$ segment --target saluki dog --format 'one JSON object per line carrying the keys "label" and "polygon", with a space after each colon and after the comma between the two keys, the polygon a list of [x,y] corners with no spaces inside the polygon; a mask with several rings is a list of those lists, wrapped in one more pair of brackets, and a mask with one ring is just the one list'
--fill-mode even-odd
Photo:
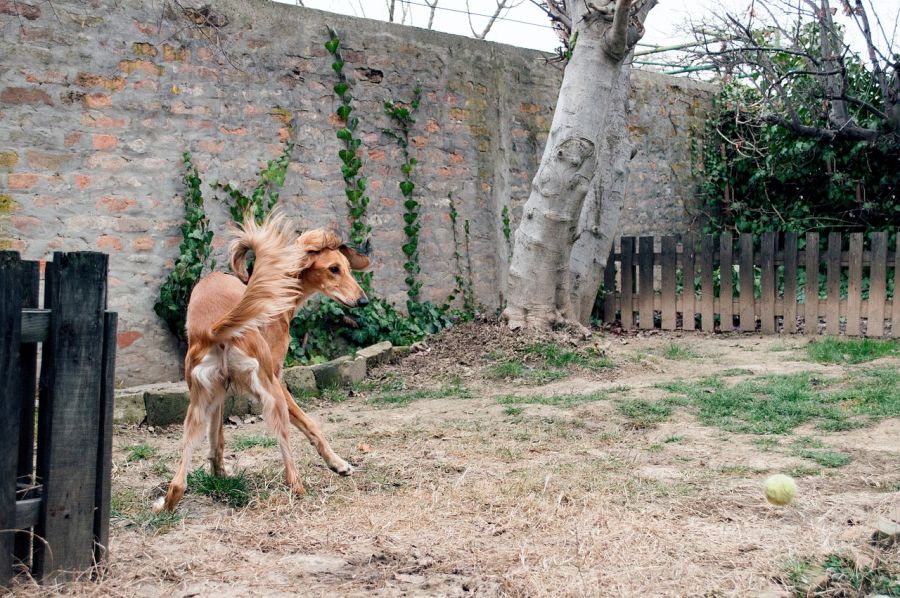
{"label": "saluki dog", "polygon": [[[191,397],[184,424],[184,444],[180,464],[166,494],[154,503],[153,511],[174,510],[185,492],[186,478],[194,447],[207,426],[210,445],[210,462],[213,475],[225,475],[223,425],[223,409],[228,388],[233,387],[261,403],[265,420],[276,437],[284,463],[287,483],[293,493],[303,495],[305,491],[291,454],[287,422],[297,427],[313,445],[330,469],[341,475],[350,475],[353,467],[334,452],[317,424],[301,410],[281,379],[282,364],[290,343],[289,326],[297,308],[314,293],[321,293],[349,307],[366,306],[368,298],[351,273],[369,266],[369,258],[343,244],[335,233],[320,229],[307,231],[297,238],[290,232],[288,220],[279,214],[271,215],[260,225],[249,214],[229,250],[232,275],[216,272],[204,277],[195,287],[190,296],[186,322],[188,349],[185,360],[185,376]],[[255,257],[251,276],[247,274],[247,254],[252,251]]]}

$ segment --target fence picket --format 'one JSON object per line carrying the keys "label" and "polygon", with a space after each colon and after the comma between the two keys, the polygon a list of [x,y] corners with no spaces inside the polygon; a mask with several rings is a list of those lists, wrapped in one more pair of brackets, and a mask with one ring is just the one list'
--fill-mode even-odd
{"label": "fence picket", "polygon": [[762,334],[772,334],[776,332],[775,319],[775,298],[776,293],[775,282],[775,268],[776,236],[774,232],[764,232],[760,239],[760,267],[761,275],[760,286],[761,290],[759,307],[760,317],[760,330]]}
{"label": "fence picket", "polygon": [[640,237],[639,244],[639,282],[638,286],[639,298],[639,323],[641,330],[654,329],[654,310],[653,306],[654,294],[654,237]]}
{"label": "fence picket", "polygon": [[896,241],[894,267],[894,291],[892,303],[892,312],[891,321],[893,338],[900,338],[900,234],[897,234]]}
{"label": "fence picket", "polygon": [[635,241],[634,237],[621,237],[621,320],[623,329],[628,330],[633,329],[634,317],[633,294],[634,284],[634,264],[633,259],[635,251]]}
{"label": "fence picket", "polygon": [[866,335],[876,337],[884,336],[885,303],[887,298],[886,289],[888,232],[876,232],[871,235],[871,253],[870,284],[868,304],[867,325]]}
{"label": "fence picket", "polygon": [[52,313],[47,339],[43,346],[42,363],[52,363],[52,367],[42,367],[40,388],[37,474],[43,483],[43,498],[36,533],[45,541],[34,543],[34,576],[39,579],[64,579],[70,571],[84,571],[93,564],[93,533],[98,457],[100,375],[103,365],[104,314],[106,302],[108,256],[96,252],[62,253],[56,252],[52,264],[47,264],[45,282],[45,305]]}
{"label": "fence picket", "polygon": [[663,236],[661,242],[661,310],[662,330],[676,330],[677,306],[676,271],[677,267],[677,242],[674,236]]}
{"label": "fence picket", "polygon": [[841,251],[842,239],[840,233],[834,232],[828,235],[827,260],[826,299],[826,333],[830,335],[838,335],[840,331],[841,276]]}
{"label": "fence picket", "polygon": [[94,536],[94,560],[98,563],[104,562],[108,553],[111,486],[113,415],[115,387],[115,369],[117,326],[117,313],[107,311],[104,315],[104,327],[102,353],[101,388],[99,412],[100,416],[99,426],[100,434],[98,441],[97,479],[95,488],[93,532]]}
{"label": "fence picket", "polygon": [[0,255],[0,531],[0,587],[6,586],[13,577],[13,560],[15,544],[15,534],[8,532],[16,527],[16,499],[21,390],[21,377],[19,369],[19,354],[23,292],[21,281],[22,264],[18,253],[3,251]]}
{"label": "fence picket", "polygon": [[[37,342],[25,342],[23,337],[19,355],[21,383],[20,388],[21,405],[19,430],[17,476],[18,482],[31,486],[34,481],[35,406],[36,395],[37,355]],[[39,300],[40,266],[36,261],[22,261],[21,265],[22,269],[20,282],[23,295],[23,308],[37,308]],[[30,531],[16,532],[15,547],[16,558],[27,565],[31,562],[32,535]]]}
{"label": "fence picket", "polygon": [[754,279],[753,238],[751,234],[743,233],[740,236],[740,270],[739,277],[740,287],[739,291],[740,299],[740,330],[746,332],[755,332],[756,324],[754,293]]}
{"label": "fence picket", "polygon": [[864,238],[862,233],[851,233],[850,238],[848,257],[849,261],[846,331],[847,336],[859,336],[861,331],[862,274],[863,266],[863,260]]}
{"label": "fence picket", "polygon": [[784,310],[783,329],[788,333],[797,333],[797,285],[798,263],[798,235],[794,232],[786,232],[784,240],[783,256],[784,268],[784,293],[783,300]]}
{"label": "fence picket", "polygon": [[819,272],[820,268],[819,245],[819,233],[811,232],[806,234],[805,264],[806,274],[806,283],[804,291],[805,300],[804,311],[804,331],[806,335],[814,335],[818,334],[819,286]]}
{"label": "fence picket", "polygon": [[683,254],[682,252],[683,278],[683,292],[682,296],[683,312],[683,319],[682,326],[684,330],[696,330],[696,299],[695,290],[696,268],[696,240],[693,234],[689,233],[682,235]]}
{"label": "fence picket", "polygon": [[733,330],[733,240],[731,231],[721,234],[720,243],[720,326],[722,332],[729,332]]}
{"label": "fence picket", "polygon": [[712,235],[703,235],[701,242],[701,329],[712,333],[715,329],[714,310],[715,312],[714,299],[714,271],[715,267],[714,260],[714,239]]}

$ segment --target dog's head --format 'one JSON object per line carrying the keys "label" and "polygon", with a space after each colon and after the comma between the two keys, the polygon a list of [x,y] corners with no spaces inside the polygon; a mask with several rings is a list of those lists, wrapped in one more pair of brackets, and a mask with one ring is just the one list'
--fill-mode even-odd
{"label": "dog's head", "polygon": [[330,230],[314,229],[304,233],[296,240],[303,254],[299,277],[304,287],[311,291],[318,291],[348,307],[362,307],[368,304],[367,296],[352,274],[354,270],[358,271],[367,268],[370,262],[368,257],[351,247],[342,243],[340,238]]}

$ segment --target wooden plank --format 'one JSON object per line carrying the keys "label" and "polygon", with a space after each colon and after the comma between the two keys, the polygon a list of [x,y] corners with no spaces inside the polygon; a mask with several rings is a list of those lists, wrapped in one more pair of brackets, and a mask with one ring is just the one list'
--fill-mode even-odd
{"label": "wooden plank", "polygon": [[847,336],[859,336],[861,332],[862,273],[863,267],[862,263],[864,240],[863,233],[851,233],[850,237],[848,257],[849,257],[848,284],[846,331]]}
{"label": "wooden plank", "polygon": [[639,323],[641,330],[654,329],[654,312],[653,308],[654,288],[653,276],[654,272],[654,237],[644,237],[639,238],[639,252],[638,256],[639,268],[638,292],[639,296]]}
{"label": "wooden plank", "polygon": [[[49,327],[50,317],[50,311],[46,309],[36,309],[37,303],[34,303],[34,305],[22,310],[22,343],[41,343],[46,337],[47,331]],[[24,262],[27,263],[33,263],[37,265],[37,262]]]}
{"label": "wooden plank", "polygon": [[763,232],[760,238],[760,269],[761,273],[759,310],[760,316],[760,330],[762,334],[772,334],[776,333],[775,318],[775,296],[776,292],[775,277],[775,267],[776,239],[774,231]]}
{"label": "wooden plank", "polygon": [[894,264],[894,294],[893,294],[891,322],[892,326],[892,338],[900,338],[900,234],[896,235],[896,244]]}
{"label": "wooden plank", "polygon": [[783,323],[784,331],[792,334],[797,332],[797,311],[798,305],[797,301],[798,267],[798,234],[794,232],[785,233],[783,254],[784,272]]}
{"label": "wooden plank", "polygon": [[695,289],[696,267],[696,240],[693,234],[689,233],[682,235],[683,254],[682,255],[683,277],[683,292],[682,296],[683,312],[683,321],[682,326],[684,330],[696,330],[696,300]]}
{"label": "wooden plank", "polygon": [[41,497],[18,500],[15,504],[15,523],[14,528],[22,530],[32,528],[37,524],[40,512]]}
{"label": "wooden plank", "polygon": [[117,323],[117,313],[106,311],[104,319],[104,335],[101,377],[102,383],[100,401],[100,435],[98,443],[97,480],[95,490],[95,504],[93,530],[94,534],[94,558],[97,563],[105,562],[108,554],[111,487],[113,420],[114,403]]}
{"label": "wooden plank", "polygon": [[804,259],[806,274],[804,317],[804,333],[811,336],[818,334],[819,292],[819,233],[811,232],[806,234],[806,246]]}
{"label": "wooden plank", "polygon": [[21,317],[24,290],[21,285],[22,263],[17,252],[2,251],[0,255],[0,530],[6,530],[0,533],[0,587],[7,586],[14,575],[13,565],[15,541],[15,535],[7,531],[15,528],[15,509],[17,486],[17,469],[21,390],[21,375],[19,365]]}
{"label": "wooden plank", "polygon": [[872,337],[880,337],[884,335],[884,322],[886,297],[888,232],[876,232],[871,235],[871,251],[872,259],[870,271],[870,282],[867,317],[867,326],[866,335]]}
{"label": "wooden plank", "polygon": [[660,261],[661,265],[661,304],[660,309],[662,317],[662,329],[667,330],[675,330],[677,319],[677,279],[676,275],[677,265],[677,242],[674,236],[663,236],[662,240]]}
{"label": "wooden plank", "polygon": [[729,332],[733,330],[733,240],[731,231],[721,234],[720,241],[719,261],[720,267],[720,301],[721,305],[719,309],[720,317],[720,328],[722,332]]}
{"label": "wooden plank", "polygon": [[[20,415],[17,466],[17,482],[31,486],[34,482],[35,409],[37,376],[37,341],[29,338],[26,334],[26,309],[23,309],[21,341],[19,358],[21,382]],[[20,283],[23,295],[23,308],[36,309],[39,301],[40,263],[33,261],[23,261]],[[15,544],[15,555],[17,560],[30,567],[31,561],[32,532],[16,533]]]}
{"label": "wooden plank", "polygon": [[616,260],[613,246],[611,250],[604,273],[604,278],[603,282],[604,288],[604,308],[603,321],[607,324],[612,324],[615,322],[617,309],[616,304],[617,293],[616,292]]}
{"label": "wooden plank", "polygon": [[744,332],[754,332],[756,328],[756,314],[754,292],[754,267],[753,244],[753,236],[748,233],[742,233],[739,238],[740,248],[740,270],[739,274],[740,294],[740,330]]}
{"label": "wooden plank", "polygon": [[634,237],[622,237],[621,240],[621,291],[620,295],[621,299],[621,320],[623,329],[628,330],[633,329],[634,319],[633,293],[634,285],[634,257],[635,241]]}
{"label": "wooden plank", "polygon": [[715,249],[714,242],[714,237],[711,235],[703,235],[701,239],[701,254],[700,258],[701,266],[701,327],[703,331],[715,332],[714,307],[714,266],[714,253]]}
{"label": "wooden plank", "polygon": [[108,257],[104,254],[91,252],[63,253],[56,252],[52,264],[47,263],[45,281],[45,305],[52,313],[47,339],[43,346],[40,389],[37,474],[43,485],[43,501],[36,533],[45,542],[36,542],[34,549],[34,576],[38,579],[62,580],[75,573],[89,568],[93,563],[93,530],[97,469],[103,358],[104,316],[106,302]]}
{"label": "wooden plank", "polygon": [[840,331],[841,277],[841,267],[840,263],[841,253],[841,234],[836,232],[829,233],[826,259],[827,263],[826,294],[826,333],[830,335],[838,335]]}

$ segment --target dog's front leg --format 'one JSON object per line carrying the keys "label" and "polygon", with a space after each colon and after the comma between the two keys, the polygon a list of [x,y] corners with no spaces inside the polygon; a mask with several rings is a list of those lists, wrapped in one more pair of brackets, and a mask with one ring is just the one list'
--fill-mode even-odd
{"label": "dog's front leg", "polygon": [[283,382],[280,382],[280,388],[289,412],[290,422],[302,432],[317,451],[331,470],[346,477],[352,473],[353,467],[334,452],[317,423],[303,412]]}

